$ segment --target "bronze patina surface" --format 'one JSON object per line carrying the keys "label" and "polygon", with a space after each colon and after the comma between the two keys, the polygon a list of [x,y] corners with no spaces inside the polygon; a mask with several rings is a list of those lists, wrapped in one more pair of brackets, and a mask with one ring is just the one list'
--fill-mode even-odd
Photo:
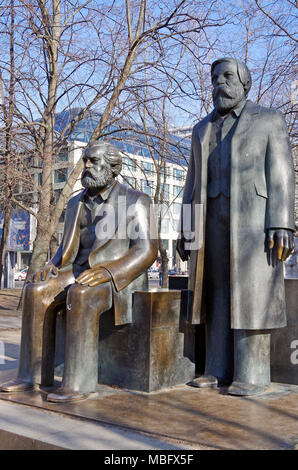
{"label": "bronze patina surface", "polygon": [[[229,393],[236,395],[252,395],[266,389],[270,383],[270,330],[286,327],[286,311],[283,269],[283,263],[294,249],[294,169],[286,122],[279,111],[254,104],[247,97],[252,81],[247,65],[230,57],[217,60],[211,66],[214,110],[193,127],[190,161],[183,197],[184,208],[191,206],[190,222],[182,216],[181,235],[176,246],[183,261],[190,258],[189,289],[193,292],[192,315],[193,324],[206,324],[206,353],[205,376],[215,376],[219,384],[230,384]],[[197,244],[193,243],[189,226]]]}
{"label": "bronze patina surface", "polygon": [[[188,292],[163,289],[151,289],[147,291],[136,291],[133,296],[132,323],[125,325],[115,326],[111,312],[107,311],[101,315],[99,322],[99,358],[98,379],[100,383],[131,389],[148,392],[168,387],[174,385],[187,383],[195,377],[195,327],[187,322],[187,304]],[[58,334],[61,352],[57,356],[57,364],[62,364],[55,370],[59,372],[63,362],[64,326],[63,317],[59,316],[60,330]]]}
{"label": "bronze patina surface", "polygon": [[66,323],[65,358],[63,384],[56,392],[48,395],[49,400],[64,402],[85,398],[97,388],[98,353],[98,327],[100,314],[110,311],[116,325],[131,323],[132,305],[132,294],[135,290],[146,289],[148,285],[147,270],[157,257],[157,240],[154,221],[152,215],[150,198],[144,194],[126,187],[115,180],[121,169],[122,155],[113,145],[101,142],[93,142],[86,147],[83,157],[84,169],[81,179],[85,189],[70,199],[67,205],[62,243],[53,258],[45,267],[30,278],[25,288],[23,308],[22,333],[19,367],[16,379],[2,385],[1,390],[8,393],[28,390],[41,380],[44,385],[52,385],[54,376],[55,330],[57,312],[66,307],[67,316]]}

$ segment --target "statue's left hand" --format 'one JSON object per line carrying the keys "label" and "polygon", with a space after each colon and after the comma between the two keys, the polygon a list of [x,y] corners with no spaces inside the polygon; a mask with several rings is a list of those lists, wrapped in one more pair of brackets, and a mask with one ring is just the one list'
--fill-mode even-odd
{"label": "statue's left hand", "polygon": [[277,258],[281,261],[285,261],[293,252],[295,247],[294,240],[294,235],[292,231],[285,229],[276,228],[274,229],[269,229],[267,238],[268,244],[269,249],[272,250],[275,244],[277,248]]}
{"label": "statue's left hand", "polygon": [[91,287],[107,282],[111,281],[111,277],[109,273],[105,268],[101,267],[95,267],[84,271],[84,272],[80,274],[76,280],[77,283],[83,285],[88,285]]}

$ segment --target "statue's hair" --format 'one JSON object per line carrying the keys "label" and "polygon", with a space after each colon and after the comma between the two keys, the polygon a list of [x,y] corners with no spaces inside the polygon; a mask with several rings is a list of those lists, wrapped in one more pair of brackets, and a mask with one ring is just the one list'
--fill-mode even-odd
{"label": "statue's hair", "polygon": [[247,96],[250,90],[252,84],[252,80],[250,72],[246,64],[237,59],[230,57],[225,57],[218,59],[212,63],[211,68],[211,75],[213,72],[213,68],[214,70],[215,66],[223,62],[231,62],[235,64],[236,64],[237,70],[238,75],[239,79],[243,86],[246,97]]}
{"label": "statue's hair", "polygon": [[92,142],[88,144],[85,150],[92,148],[96,148],[96,147],[104,149],[104,158],[107,163],[111,166],[114,176],[117,176],[120,172],[122,168],[122,155],[120,151],[113,145],[107,142],[99,141],[92,141]]}

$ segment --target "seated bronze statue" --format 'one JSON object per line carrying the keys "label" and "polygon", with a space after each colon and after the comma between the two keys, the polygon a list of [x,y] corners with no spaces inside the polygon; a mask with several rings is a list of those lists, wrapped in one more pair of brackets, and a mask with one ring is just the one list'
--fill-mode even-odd
{"label": "seated bronze statue", "polygon": [[24,295],[20,360],[17,378],[1,386],[1,392],[31,391],[40,380],[45,385],[52,385],[54,377],[55,336],[55,321],[57,312],[66,307],[66,329],[64,373],[61,387],[48,394],[46,400],[56,402],[67,402],[83,399],[96,390],[98,379],[98,326],[100,314],[109,310],[114,314],[115,326],[131,322],[132,296],[133,291],[147,289],[148,283],[146,270],[154,261],[157,255],[157,243],[154,220],[150,216],[151,199],[146,195],[121,184],[114,179],[121,171],[122,158],[120,153],[111,143],[93,142],[86,147],[83,157],[84,169],[81,179],[84,189],[70,199],[67,205],[62,243],[52,260],[40,271],[34,274],[27,282]]}

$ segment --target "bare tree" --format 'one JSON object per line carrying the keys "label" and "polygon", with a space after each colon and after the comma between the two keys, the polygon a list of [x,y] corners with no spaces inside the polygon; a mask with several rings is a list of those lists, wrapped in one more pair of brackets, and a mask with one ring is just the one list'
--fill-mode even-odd
{"label": "bare tree", "polygon": [[280,4],[271,1],[269,2],[262,2],[259,0],[255,0],[255,3],[260,11],[279,29],[281,34],[283,34],[289,38],[295,43],[298,43],[297,30],[297,7],[298,9],[297,1],[286,0],[280,9]]}
{"label": "bare tree", "polygon": [[[16,128],[22,136],[22,151],[36,168],[24,165],[19,177],[32,194],[31,200],[13,192],[12,203],[35,215],[37,223],[36,238],[29,272],[36,271],[46,260],[51,239],[56,230],[62,212],[82,169],[81,160],[73,169],[58,199],[54,199],[52,175],[58,156],[66,145],[76,127],[95,105],[100,109],[100,120],[91,132],[90,141],[111,136],[111,127],[128,119],[137,133],[141,126],[149,136],[159,127],[159,138],[164,137],[169,127],[168,116],[172,117],[171,127],[178,122],[193,123],[211,111],[210,63],[221,54],[242,57],[253,70],[254,84],[252,92],[260,103],[278,107],[286,113],[292,136],[295,131],[295,109],[289,93],[294,74],[293,50],[287,35],[279,36],[277,25],[259,10],[254,0],[233,5],[225,0],[210,2],[182,0],[161,1],[151,0],[120,0],[109,3],[90,0],[84,2],[77,0],[44,0],[32,1],[20,0],[15,8],[16,27],[13,35],[15,62],[13,74],[10,57],[6,49],[0,59],[3,81],[8,93],[10,78],[14,82],[13,103],[15,120],[11,129],[5,127],[16,145]],[[140,96],[152,121],[147,129],[139,114]],[[77,111],[63,124],[64,112],[75,107]],[[159,102],[159,123],[154,118],[153,105]],[[42,179],[38,185],[35,174],[38,168]],[[162,175],[162,164],[156,173]],[[6,8],[14,3],[3,2]],[[6,38],[12,37],[7,29]],[[150,127],[155,120],[155,130]],[[286,22],[281,23],[286,30]]]}
{"label": "bare tree", "polygon": [[[1,282],[3,271],[11,217],[13,192],[15,186],[12,171],[14,163],[12,154],[13,148],[12,141],[12,137],[14,117],[14,99],[15,77],[14,68],[15,70],[14,44],[15,12],[14,1],[11,0],[9,10],[10,21],[7,27],[10,41],[9,42],[9,63],[10,77],[7,91],[5,88],[1,72],[0,73],[0,79],[2,92],[1,115],[3,126],[2,156],[5,178],[3,182],[2,190],[4,197],[2,202],[2,206],[4,210],[2,233],[0,245],[0,285]],[[3,18],[8,19],[5,11],[1,19],[3,25]]]}
{"label": "bare tree", "polygon": [[[186,0],[167,2],[158,2],[149,0],[114,2],[108,6],[106,2],[58,0],[40,0],[36,2],[20,0],[18,7],[18,47],[23,56],[14,75],[19,90],[15,101],[19,121],[30,136],[31,142],[28,146],[28,153],[42,169],[42,183],[38,189],[38,197],[29,205],[24,203],[19,196],[12,201],[36,216],[37,228],[29,274],[43,265],[46,260],[51,237],[55,231],[65,204],[72,191],[73,185],[81,173],[82,165],[81,160],[71,173],[58,201],[54,204],[52,176],[56,159],[75,127],[96,103],[102,108],[101,116],[90,140],[102,138],[109,127],[123,116],[122,109],[129,109],[129,97],[132,87],[142,87],[144,71],[163,63],[165,59],[166,44],[173,44],[189,31],[201,30],[205,23],[201,18],[195,17],[195,7]],[[55,130],[57,116],[75,104],[81,108],[58,134]],[[8,63],[2,60],[2,65],[9,75]]]}

